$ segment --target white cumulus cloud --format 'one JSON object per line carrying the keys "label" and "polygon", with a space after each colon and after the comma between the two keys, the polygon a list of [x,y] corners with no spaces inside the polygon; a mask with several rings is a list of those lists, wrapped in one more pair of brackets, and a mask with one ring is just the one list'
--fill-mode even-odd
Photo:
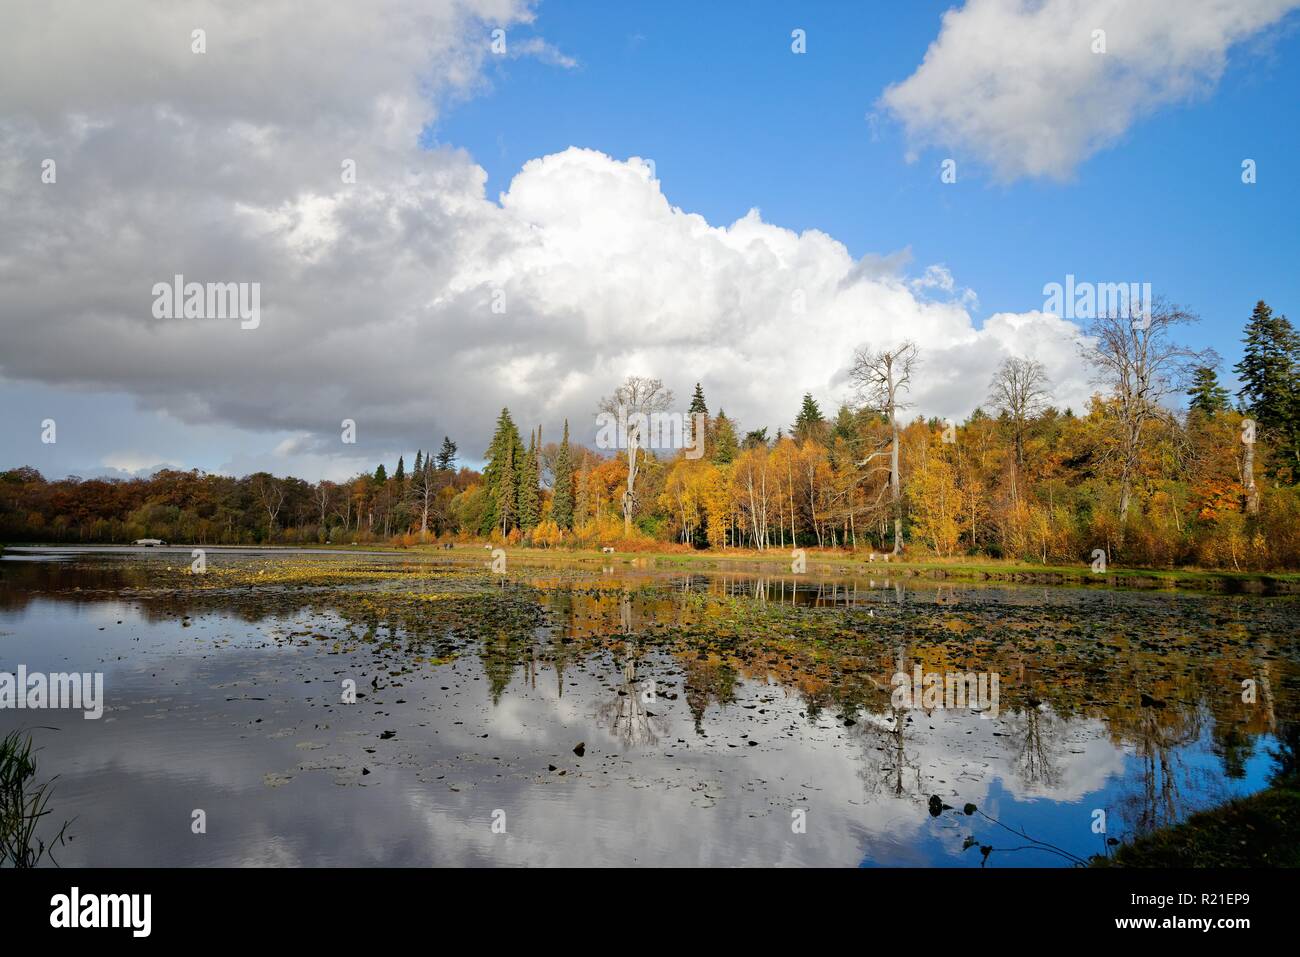
{"label": "white cumulus cloud", "polygon": [[1275,23],[1300,4],[1300,0],[1036,0],[971,0],[944,13],[940,33],[911,77],[884,90],[880,105],[901,121],[913,143],[969,151],[1005,180],[1027,177],[1068,178],[1080,162],[1116,141],[1146,113],[1212,90],[1224,72],[1229,47]]}

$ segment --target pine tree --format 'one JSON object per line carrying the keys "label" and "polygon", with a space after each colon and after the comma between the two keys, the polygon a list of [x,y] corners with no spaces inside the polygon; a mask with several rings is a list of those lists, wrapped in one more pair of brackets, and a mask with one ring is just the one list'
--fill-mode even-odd
{"label": "pine tree", "polygon": [[1262,299],[1257,304],[1247,325],[1243,358],[1234,368],[1243,385],[1238,394],[1244,409],[1262,429],[1276,434],[1288,457],[1300,463],[1300,336],[1285,316],[1275,316]]}
{"label": "pine tree", "polygon": [[538,462],[540,431],[536,434],[530,432],[530,441],[527,453],[519,468],[519,525],[525,532],[535,528],[540,519],[539,466]]}
{"label": "pine tree", "polygon": [[732,462],[738,454],[738,442],[734,427],[721,409],[714,423],[714,448],[712,458],[713,464],[726,464]]}
{"label": "pine tree", "polygon": [[457,451],[457,445],[445,436],[442,445],[441,449],[437,457],[437,468],[440,470],[450,470],[454,467]]}
{"label": "pine tree", "polygon": [[819,405],[809,392],[804,394],[800,410],[791,429],[793,435],[800,440],[811,438],[818,439],[825,426],[825,419],[820,409]]}
{"label": "pine tree", "polygon": [[[519,471],[526,455],[518,432],[507,408],[503,408],[489,449],[485,453],[486,465],[483,472],[484,488],[488,504],[484,510],[479,530],[480,534],[488,535],[495,528],[505,535],[519,523]],[[444,454],[450,441],[444,440]],[[442,456],[440,452],[439,460],[441,468]],[[454,457],[454,444],[451,451]]]}
{"label": "pine tree", "polygon": [[574,491],[573,470],[569,440],[569,426],[566,418],[564,426],[563,437],[555,462],[554,490],[552,505],[552,518],[561,530],[572,530],[574,526]]}
{"label": "pine tree", "polygon": [[405,478],[404,457],[399,455],[399,460],[394,475],[395,481],[400,485],[404,483]]}
{"label": "pine tree", "polygon": [[412,475],[417,477],[421,475],[423,465],[422,450],[417,450],[417,454],[412,471]]}
{"label": "pine tree", "polygon": [[[702,437],[707,437],[709,429],[708,424],[708,410],[700,383],[696,382],[694,392],[688,410],[687,420],[684,427],[684,440],[687,448],[696,448],[696,440],[693,436],[697,421],[704,424]],[[703,453],[703,442],[699,448],[699,454]]]}
{"label": "pine tree", "polygon": [[1193,370],[1191,387],[1186,391],[1189,398],[1189,413],[1197,413],[1207,416],[1211,416],[1229,409],[1229,393],[1220,385],[1215,368],[1207,366],[1202,366]]}
{"label": "pine tree", "polygon": [[830,433],[832,440],[836,438],[842,439],[846,442],[851,443],[857,438],[859,432],[856,418],[851,409],[846,405],[841,405]]}
{"label": "pine tree", "polygon": [[377,486],[381,486],[387,483],[387,473],[385,467],[381,462],[376,469],[373,476],[373,483]]}
{"label": "pine tree", "polygon": [[708,410],[702,390],[701,384],[697,382],[695,386],[691,402],[688,411],[690,414],[701,413],[707,415]]}
{"label": "pine tree", "polygon": [[500,479],[496,492],[496,508],[500,518],[500,528],[503,538],[518,524],[518,474],[522,452],[516,437],[516,442],[507,446],[501,472]]}
{"label": "pine tree", "polygon": [[574,515],[573,522],[575,528],[580,528],[591,519],[590,486],[589,488],[590,465],[587,452],[584,448],[582,459],[575,467]]}

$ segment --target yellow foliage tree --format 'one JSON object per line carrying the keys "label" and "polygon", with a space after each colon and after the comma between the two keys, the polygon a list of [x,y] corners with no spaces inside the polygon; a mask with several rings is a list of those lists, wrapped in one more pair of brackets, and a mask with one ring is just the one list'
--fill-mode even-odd
{"label": "yellow foliage tree", "polygon": [[961,530],[960,524],[962,497],[956,482],[955,473],[944,452],[942,444],[936,440],[931,446],[923,461],[913,473],[909,485],[909,497],[912,504],[915,534],[928,543],[934,552],[940,556],[949,557],[955,553]]}

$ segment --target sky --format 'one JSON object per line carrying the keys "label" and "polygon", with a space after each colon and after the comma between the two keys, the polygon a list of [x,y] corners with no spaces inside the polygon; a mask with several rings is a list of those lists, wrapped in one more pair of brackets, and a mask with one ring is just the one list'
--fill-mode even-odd
{"label": "sky", "polygon": [[[1299,296],[1300,0],[1186,0],[1180,4],[1085,0],[876,3],[610,3],[507,0],[378,0],[366,7],[274,0],[237,12],[215,0],[126,1],[106,10],[66,0],[16,0],[0,49],[0,465],[33,465],[49,476],[142,473],[163,465],[240,474],[256,470],[334,480],[454,438],[468,464],[479,462],[500,407],[555,439],[567,418],[577,441],[592,442],[597,402],[630,373],[662,377],[684,410],[695,382],[746,429],[788,427],[806,390],[829,411],[852,396],[847,376],[854,349],[917,340],[924,364],[912,397],[914,412],[961,419],[983,400],[992,370],[1009,354],[1043,361],[1058,405],[1079,409],[1094,387],[1078,356],[1083,322],[1044,313],[1048,282],[1143,283],[1202,317],[1186,341],[1218,351],[1229,386],[1244,324],[1258,298],[1294,317]],[[259,284],[259,322],[156,316],[155,284],[187,281]],[[342,420],[355,421],[356,443],[343,442]]]}

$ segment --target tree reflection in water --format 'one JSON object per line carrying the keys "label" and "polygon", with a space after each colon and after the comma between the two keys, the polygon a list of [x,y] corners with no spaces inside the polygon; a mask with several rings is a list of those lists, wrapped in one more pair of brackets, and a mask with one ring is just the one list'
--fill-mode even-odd
{"label": "tree reflection in water", "polygon": [[[908,752],[907,739],[911,709],[897,705],[892,701],[891,687],[871,679],[872,685],[888,699],[888,707],[878,714],[869,708],[862,714],[861,737],[866,750],[866,760],[860,774],[868,794],[888,793],[897,798],[906,797],[918,802],[926,802],[929,791],[923,780],[918,754]],[[908,672],[904,650],[901,646],[896,650],[895,673]]]}
{"label": "tree reflection in water", "polygon": [[1164,708],[1143,705],[1138,727],[1137,753],[1141,766],[1136,789],[1121,799],[1121,804],[1132,821],[1137,833],[1143,834],[1181,821],[1189,809],[1180,806],[1180,788],[1195,771],[1183,759],[1180,750],[1200,738],[1205,716],[1201,709],[1180,710],[1171,714]]}
{"label": "tree reflection in water", "polygon": [[621,670],[621,684],[614,699],[602,706],[601,713],[603,719],[626,750],[657,744],[665,722],[650,707],[655,700],[656,692],[650,680],[638,681],[635,648],[624,661]]}

